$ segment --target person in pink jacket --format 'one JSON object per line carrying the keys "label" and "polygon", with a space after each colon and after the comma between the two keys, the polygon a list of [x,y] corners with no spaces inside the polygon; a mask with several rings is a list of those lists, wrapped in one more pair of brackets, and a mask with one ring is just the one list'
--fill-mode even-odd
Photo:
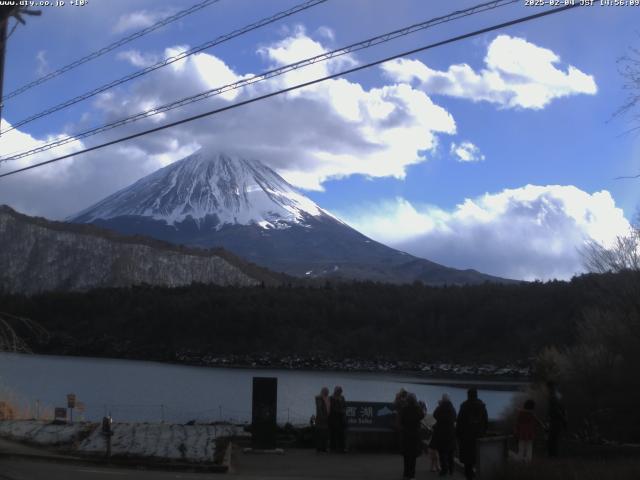
{"label": "person in pink jacket", "polygon": [[534,400],[528,399],[524,404],[523,408],[518,413],[515,428],[515,434],[518,441],[518,458],[528,464],[532,461],[533,451],[533,446],[536,435],[537,427],[544,427],[542,423],[537,417],[534,412],[535,406]]}

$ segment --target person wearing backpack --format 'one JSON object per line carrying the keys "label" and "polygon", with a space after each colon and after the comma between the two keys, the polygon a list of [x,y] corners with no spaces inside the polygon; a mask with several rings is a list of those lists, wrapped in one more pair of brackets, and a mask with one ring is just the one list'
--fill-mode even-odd
{"label": "person wearing backpack", "polygon": [[403,471],[403,479],[410,480],[415,480],[416,463],[417,457],[422,453],[422,444],[420,436],[420,424],[425,415],[424,411],[417,401],[415,394],[409,393],[406,398],[406,400],[399,413],[399,418],[401,429],[401,446],[403,457],[404,466]]}
{"label": "person wearing backpack", "polygon": [[316,450],[319,452],[327,452],[329,434],[328,431],[328,423],[330,408],[330,404],[329,389],[326,387],[322,387],[320,394],[315,397],[316,414],[315,417],[315,428]]}
{"label": "person wearing backpack", "polygon": [[548,397],[547,413],[548,419],[547,444],[549,458],[553,458],[558,456],[559,452],[559,442],[562,432],[566,430],[568,425],[566,412],[564,406],[561,401],[555,382],[547,381]]}
{"label": "person wearing backpack", "polygon": [[432,445],[438,451],[439,461],[441,467],[440,476],[453,475],[454,471],[454,456],[456,444],[456,430],[455,425],[457,413],[447,394],[443,394],[442,398],[433,414],[435,421]]}
{"label": "person wearing backpack", "polygon": [[458,439],[459,453],[459,457],[464,466],[466,479],[471,480],[476,477],[474,468],[477,461],[477,440],[485,434],[488,426],[488,416],[485,404],[478,397],[476,388],[470,388],[467,393],[467,400],[462,403],[458,414],[456,426],[456,431]]}
{"label": "person wearing backpack", "polygon": [[346,453],[346,429],[347,425],[346,412],[346,402],[343,394],[343,390],[341,386],[335,386],[333,395],[329,399],[329,408],[328,419],[329,435],[330,449],[332,453]]}

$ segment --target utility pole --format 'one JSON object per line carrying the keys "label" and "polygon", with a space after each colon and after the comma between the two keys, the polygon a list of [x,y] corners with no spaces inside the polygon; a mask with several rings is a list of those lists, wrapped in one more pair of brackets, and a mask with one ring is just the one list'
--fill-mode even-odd
{"label": "utility pole", "polygon": [[0,19],[0,123],[2,119],[2,110],[3,104],[2,100],[3,94],[4,72],[5,57],[7,38],[7,34],[9,19],[9,15],[5,16],[3,14],[3,18]]}
{"label": "utility pole", "polygon": [[13,6],[2,6],[0,9],[0,123],[2,118],[3,100],[3,94],[4,72],[5,61],[9,19],[15,16],[16,21],[24,25],[25,21],[22,16],[22,14],[33,16],[37,16],[41,15],[41,11],[31,10],[23,7]]}

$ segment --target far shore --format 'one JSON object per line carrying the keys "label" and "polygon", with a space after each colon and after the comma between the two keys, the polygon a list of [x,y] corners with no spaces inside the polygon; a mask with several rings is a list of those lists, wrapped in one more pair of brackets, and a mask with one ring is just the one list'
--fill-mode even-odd
{"label": "far shore", "polygon": [[399,377],[406,376],[409,383],[467,388],[481,386],[484,390],[511,391],[521,389],[530,383],[530,377],[527,369],[510,365],[504,366],[489,364],[451,364],[440,362],[426,363],[400,362],[377,362],[348,359],[342,362],[332,361],[328,364],[312,364],[308,361],[293,362],[275,358],[271,364],[262,364],[255,362],[231,362],[227,356],[213,359],[218,361],[196,361],[184,358],[173,359],[143,358],[136,356],[118,357],[114,356],[43,353],[33,352],[19,354],[73,358],[89,358],[98,360],[121,361],[132,361],[220,369],[315,372],[333,372],[343,374],[366,374]]}

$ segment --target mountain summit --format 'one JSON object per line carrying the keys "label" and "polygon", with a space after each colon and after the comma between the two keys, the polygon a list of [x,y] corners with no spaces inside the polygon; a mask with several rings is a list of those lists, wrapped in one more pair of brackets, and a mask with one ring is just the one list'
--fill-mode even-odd
{"label": "mountain summit", "polygon": [[174,227],[188,220],[210,225],[213,221],[218,231],[226,225],[256,225],[266,229],[282,227],[303,222],[305,218],[326,215],[314,202],[299,193],[281,177],[271,169],[259,162],[221,154],[206,155],[200,151],[188,157],[148,175],[132,185],[112,195],[73,217],[72,221],[85,223],[122,217],[138,216],[164,222]]}
{"label": "mountain summit", "polygon": [[270,168],[258,161],[202,150],[144,177],[67,220],[79,223],[90,223],[126,234],[140,234],[179,244],[209,248],[221,246],[254,263],[293,275],[308,277],[340,277],[401,283],[419,280],[429,284],[461,284],[503,280],[471,270],[452,269],[396,250],[369,239],[327,212],[294,188]]}

